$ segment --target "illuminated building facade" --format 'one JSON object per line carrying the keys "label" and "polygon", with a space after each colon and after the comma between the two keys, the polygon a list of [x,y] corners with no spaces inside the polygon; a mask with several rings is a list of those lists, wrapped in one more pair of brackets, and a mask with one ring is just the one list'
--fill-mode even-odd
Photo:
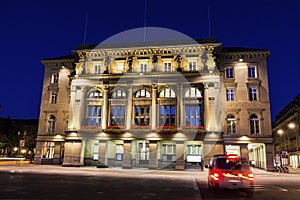
{"label": "illuminated building facade", "polygon": [[275,147],[276,161],[277,165],[285,166],[289,166],[295,168],[300,168],[300,134],[299,125],[300,117],[299,113],[300,109],[300,95],[299,95],[285,107],[280,111],[278,115],[276,115],[275,120],[273,124],[273,130]]}
{"label": "illuminated building facade", "polygon": [[235,153],[250,159],[253,165],[266,169],[273,168],[273,150],[268,90],[267,61],[270,51],[264,50],[237,48],[223,48],[222,44],[213,39],[201,39],[194,41],[180,41],[146,42],[92,45],[82,45],[73,51],[73,55],[43,60],[45,71],[35,163],[61,164],[65,166],[82,166],[93,165],[99,167],[121,167],[125,168],[142,167],[157,169],[168,167],[184,170],[189,164],[200,161],[206,165],[214,154]]}

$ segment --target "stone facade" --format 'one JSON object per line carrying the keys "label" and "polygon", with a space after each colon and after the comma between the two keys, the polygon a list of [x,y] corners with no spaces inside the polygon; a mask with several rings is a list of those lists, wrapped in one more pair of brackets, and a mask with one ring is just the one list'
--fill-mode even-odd
{"label": "stone facade", "polygon": [[196,163],[207,164],[214,154],[235,153],[249,158],[253,165],[268,170],[273,167],[273,150],[268,90],[267,61],[270,51],[264,50],[237,48],[223,48],[221,43],[211,40],[181,41],[172,41],[161,44],[148,42],[108,45],[81,45],[69,56],[43,60],[45,71],[35,163],[44,163],[61,164],[65,166],[79,166],[94,165],[100,167],[121,167],[125,168],[142,167],[153,169],[169,167],[181,170]]}

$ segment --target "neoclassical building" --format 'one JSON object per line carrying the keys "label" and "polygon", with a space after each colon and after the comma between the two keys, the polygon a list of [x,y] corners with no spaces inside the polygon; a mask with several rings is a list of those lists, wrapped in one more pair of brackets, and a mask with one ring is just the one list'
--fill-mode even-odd
{"label": "neoclassical building", "polygon": [[300,117],[299,113],[300,109],[300,95],[298,95],[290,102],[277,114],[273,123],[273,130],[275,147],[276,161],[277,165],[285,166],[289,166],[293,168],[300,168],[300,132],[299,127]]}
{"label": "neoclassical building", "polygon": [[211,38],[194,40],[102,44],[98,45],[81,45],[68,56],[46,59],[42,61],[45,68],[35,160],[36,164],[60,164],[64,166],[85,166],[134,168],[138,167],[157,169],[168,167],[178,169],[184,169],[194,162],[201,162],[206,165],[214,154],[233,153],[249,158],[253,165],[268,170],[273,169],[273,146],[271,126],[267,65],[267,60],[270,52],[266,50],[239,48],[223,48],[222,44]]}

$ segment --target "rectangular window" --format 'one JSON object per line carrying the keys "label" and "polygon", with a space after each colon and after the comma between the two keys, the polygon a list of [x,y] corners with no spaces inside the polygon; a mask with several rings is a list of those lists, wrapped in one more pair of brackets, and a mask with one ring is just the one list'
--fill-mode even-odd
{"label": "rectangular window", "polygon": [[196,154],[200,155],[201,147],[201,145],[187,145],[186,150],[186,154]]}
{"label": "rectangular window", "polygon": [[228,78],[234,78],[233,69],[233,67],[226,67],[225,70],[225,77]]}
{"label": "rectangular window", "polygon": [[93,148],[93,160],[98,160],[99,152],[98,154],[99,150],[99,144],[98,143],[94,143]]}
{"label": "rectangular window", "polygon": [[57,92],[52,92],[51,97],[51,104],[56,104],[57,102]]}
{"label": "rectangular window", "polygon": [[117,144],[116,147],[116,160],[118,161],[122,161],[123,159],[123,153],[124,149],[123,148],[123,144]]}
{"label": "rectangular window", "polygon": [[51,83],[55,83],[53,84],[58,83],[59,75],[59,73],[54,73],[52,74]]}
{"label": "rectangular window", "polygon": [[186,105],[185,108],[185,114],[186,122],[186,126],[194,126],[194,127],[198,126],[202,126],[202,121],[201,106],[199,105]]}
{"label": "rectangular window", "polygon": [[226,91],[226,100],[229,101],[234,101],[234,88],[227,88]]}
{"label": "rectangular window", "polygon": [[99,65],[95,65],[95,72],[94,70],[95,74],[100,74],[101,72],[101,66]]}
{"label": "rectangular window", "polygon": [[234,118],[228,118],[227,121],[227,133],[230,134],[235,134],[236,132],[236,119]]}
{"label": "rectangular window", "polygon": [[176,154],[176,145],[174,144],[164,144],[163,147],[163,153],[166,154]]}
{"label": "rectangular window", "polygon": [[197,65],[197,61],[189,61],[189,71],[196,71]]}
{"label": "rectangular window", "polygon": [[255,120],[251,120],[250,123],[250,128],[251,134],[259,134],[259,120],[253,119]]}
{"label": "rectangular window", "polygon": [[[143,142],[144,143],[139,143],[139,157],[140,163],[147,163],[149,159],[149,143]],[[142,162],[145,161],[147,162]]]}
{"label": "rectangular window", "polygon": [[249,100],[252,101],[257,101],[258,100],[257,96],[258,98],[257,92],[257,88],[254,86],[250,86],[249,89]]}
{"label": "rectangular window", "polygon": [[171,72],[172,71],[172,67],[171,62],[165,62],[164,65],[164,72]]}
{"label": "rectangular window", "polygon": [[175,106],[160,106],[159,121],[160,126],[175,126]]}
{"label": "rectangular window", "polygon": [[117,73],[122,73],[124,68],[124,63],[117,63]]}
{"label": "rectangular window", "polygon": [[113,106],[111,109],[111,125],[115,125],[122,126],[125,124],[125,106]]}
{"label": "rectangular window", "polygon": [[248,78],[257,78],[257,73],[256,66],[248,66]]}
{"label": "rectangular window", "polygon": [[140,63],[140,73],[147,73],[147,69],[148,71],[147,67],[147,63]]}
{"label": "rectangular window", "polygon": [[54,155],[55,143],[56,142],[43,142],[42,157],[43,158],[45,158],[52,159]]}
{"label": "rectangular window", "polygon": [[99,106],[88,106],[87,124],[87,126],[100,126],[101,124],[101,107]]}
{"label": "rectangular window", "polygon": [[147,126],[149,125],[150,117],[149,119],[150,113],[150,106],[136,106],[135,109],[135,125],[142,126]]}

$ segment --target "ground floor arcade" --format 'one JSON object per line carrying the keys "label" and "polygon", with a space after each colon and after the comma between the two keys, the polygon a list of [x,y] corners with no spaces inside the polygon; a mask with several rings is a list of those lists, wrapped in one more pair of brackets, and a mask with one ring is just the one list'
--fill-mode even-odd
{"label": "ground floor arcade", "polygon": [[129,137],[125,138],[126,133],[112,137],[93,137],[79,138],[77,133],[70,133],[66,140],[39,141],[37,146],[41,150],[36,152],[35,163],[40,164],[61,164],[64,166],[86,166],[109,167],[137,168],[161,169],[166,168],[183,169],[196,166],[203,166],[208,163],[213,155],[226,153],[233,154],[237,154],[243,157],[247,157],[252,166],[268,170],[272,170],[273,159],[272,144],[262,140],[241,140],[225,137],[221,134],[210,133],[195,135],[191,138],[182,133],[171,134],[158,137],[154,133],[148,137],[143,137],[135,138]]}

